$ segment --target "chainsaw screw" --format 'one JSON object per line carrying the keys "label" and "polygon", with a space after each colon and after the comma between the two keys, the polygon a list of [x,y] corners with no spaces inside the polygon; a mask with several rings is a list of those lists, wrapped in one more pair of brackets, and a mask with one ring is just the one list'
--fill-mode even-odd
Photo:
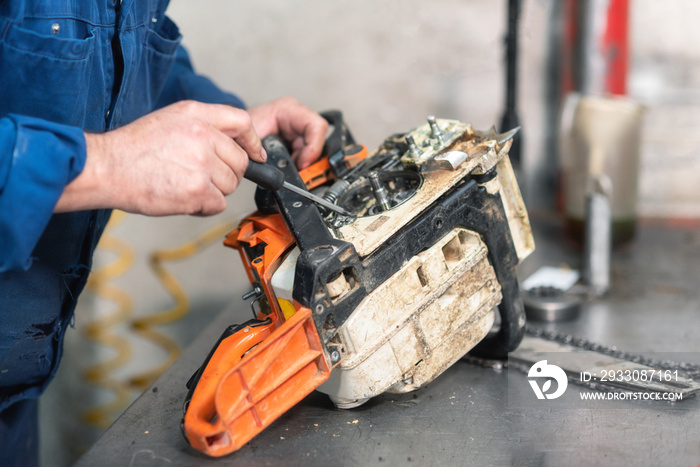
{"label": "chainsaw screw", "polygon": [[315,309],[315,310],[318,314],[322,314],[323,313],[325,308],[324,307],[322,304],[318,304]]}
{"label": "chainsaw screw", "polygon": [[254,289],[247,293],[242,296],[242,300],[247,300],[251,298],[255,297],[261,294],[262,292],[261,288],[257,286]]}
{"label": "chainsaw screw", "polygon": [[382,212],[391,209],[391,204],[388,198],[386,190],[382,184],[378,172],[372,171],[367,176],[369,180],[372,191],[376,201],[376,205],[378,210]]}
{"label": "chainsaw screw", "polygon": [[434,116],[430,114],[427,118],[431,131],[431,138],[436,139],[439,144],[444,143],[443,133],[439,127]]}
{"label": "chainsaw screw", "polygon": [[293,203],[293,207],[297,208],[301,207],[303,203],[299,201]]}
{"label": "chainsaw screw", "polygon": [[331,356],[331,361],[334,363],[338,362],[340,359],[340,353],[337,351],[335,350],[331,353],[330,358]]}
{"label": "chainsaw screw", "polygon": [[409,156],[415,159],[419,158],[421,156],[421,152],[416,143],[412,135],[410,134],[405,135],[405,139],[409,147]]}

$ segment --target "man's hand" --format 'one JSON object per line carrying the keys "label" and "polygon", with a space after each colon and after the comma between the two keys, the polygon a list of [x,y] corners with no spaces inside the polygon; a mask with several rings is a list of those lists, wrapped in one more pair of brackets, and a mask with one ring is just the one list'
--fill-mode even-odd
{"label": "man's hand", "polygon": [[225,196],[236,190],[250,159],[264,163],[266,155],[247,112],[229,106],[183,101],[153,112],[119,129],[102,134],[86,134],[88,156],[82,173],[66,187],[56,207],[56,212],[103,208],[116,208],[129,212],[157,216],[180,214],[212,215],[222,211],[226,208]]}
{"label": "man's hand", "polygon": [[286,97],[248,109],[256,132],[262,137],[272,134],[276,134],[292,144],[292,158],[299,169],[307,168],[320,156],[328,127],[327,121],[317,113],[302,105],[294,98]]}

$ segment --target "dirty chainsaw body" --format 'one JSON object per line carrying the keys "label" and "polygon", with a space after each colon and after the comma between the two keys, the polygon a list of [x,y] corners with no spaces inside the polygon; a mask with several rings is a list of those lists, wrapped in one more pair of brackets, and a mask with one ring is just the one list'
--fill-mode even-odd
{"label": "dirty chainsaw body", "polygon": [[338,407],[352,408],[383,392],[407,393],[428,383],[471,350],[481,355],[502,357],[519,345],[526,323],[515,274],[516,265],[535,248],[529,222],[508,156],[512,135],[473,131],[470,125],[451,120],[434,119],[404,135],[392,136],[370,155],[353,141],[338,112],[326,116],[336,129],[327,142],[327,156],[308,169],[297,172],[281,139],[268,137],[264,141],[269,163],[283,170],[287,181],[316,193],[355,215],[348,218],[320,207],[288,189],[273,192],[259,188],[255,198],[258,211],[243,220],[238,228],[227,236],[226,244],[239,250],[254,292],[254,321],[228,328],[189,384],[183,430],[191,446],[214,457],[236,450],[315,389],[328,394]]}

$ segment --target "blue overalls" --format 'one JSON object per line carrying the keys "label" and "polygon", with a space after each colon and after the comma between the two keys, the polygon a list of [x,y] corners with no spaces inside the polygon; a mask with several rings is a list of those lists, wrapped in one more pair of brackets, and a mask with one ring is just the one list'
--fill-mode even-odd
{"label": "blue overalls", "polygon": [[165,15],[167,0],[73,0],[0,0],[0,465],[32,465],[36,450],[36,399],[52,379],[61,357],[63,336],[72,319],[76,301],[85,284],[91,265],[91,256],[111,212],[106,210],[51,214],[63,188],[82,171],[86,156],[84,131],[101,132],[120,127],[157,108],[184,99],[244,106],[237,97],[219,90],[209,80],[194,73],[176,25]]}

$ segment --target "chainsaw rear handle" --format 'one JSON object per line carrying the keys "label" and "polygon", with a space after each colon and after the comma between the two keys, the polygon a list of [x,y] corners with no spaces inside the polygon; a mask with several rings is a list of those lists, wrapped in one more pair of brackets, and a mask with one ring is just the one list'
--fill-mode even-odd
{"label": "chainsaw rear handle", "polygon": [[195,372],[187,383],[188,392],[183,407],[184,414],[181,427],[186,439],[192,444],[192,436],[202,430],[192,430],[193,423],[196,427],[202,424],[210,426],[216,425],[216,411],[214,404],[219,382],[225,372],[240,361],[246,352],[260,343],[271,334],[272,323],[269,319],[265,321],[251,320],[241,325],[232,325],[227,328],[213,347],[200,368]]}
{"label": "chainsaw rear handle", "polygon": [[[227,327],[213,346],[203,363],[191,377],[185,385],[188,390],[183,407],[183,411],[186,412],[196,387],[205,369],[222,344],[225,340],[247,328],[254,328],[271,324],[270,318],[264,321],[252,319],[242,324],[234,324]],[[247,334],[239,334],[239,337],[227,341],[226,346],[234,347],[233,342],[249,335]],[[234,360],[242,358],[239,356],[233,356]]]}
{"label": "chainsaw rear handle", "polygon": [[183,430],[186,438],[192,447],[212,457],[219,457],[237,450],[328,379],[331,367],[325,357],[309,308],[300,308],[286,321],[272,332],[273,323],[255,328],[246,327],[223,340],[212,356],[203,372],[184,415]]}

